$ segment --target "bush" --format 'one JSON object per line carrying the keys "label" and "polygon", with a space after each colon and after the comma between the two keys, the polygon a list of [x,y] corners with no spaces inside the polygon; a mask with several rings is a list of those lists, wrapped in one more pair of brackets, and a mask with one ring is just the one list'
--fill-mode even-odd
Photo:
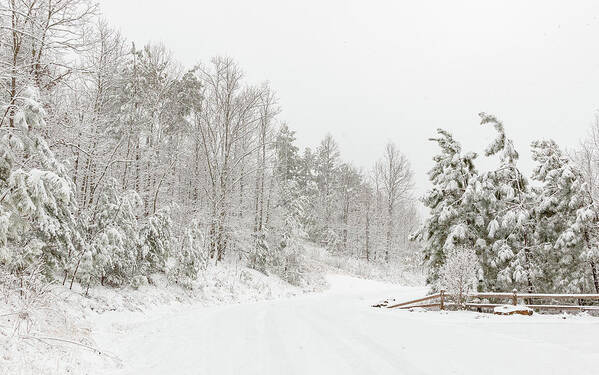
{"label": "bush", "polygon": [[479,267],[477,255],[473,249],[461,247],[454,247],[446,252],[446,259],[445,263],[440,270],[440,278],[441,288],[446,290],[448,293],[457,297],[457,302],[460,306],[464,301],[464,297],[472,290],[476,287],[477,279],[477,274]]}
{"label": "bush", "polygon": [[146,276],[142,275],[136,275],[138,276],[134,276],[131,280],[131,285],[134,289],[138,289],[142,286],[146,286],[149,284],[148,279]]}

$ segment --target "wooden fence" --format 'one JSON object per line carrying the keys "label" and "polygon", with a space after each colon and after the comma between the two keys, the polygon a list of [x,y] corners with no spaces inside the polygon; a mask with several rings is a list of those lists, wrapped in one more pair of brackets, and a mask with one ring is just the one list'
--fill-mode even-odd
{"label": "wooden fence", "polygon": [[[519,299],[527,303],[522,305],[537,310],[581,311],[599,311],[599,306],[583,305],[583,301],[599,301],[599,294],[554,294],[532,293],[519,293],[515,290],[509,293],[483,292],[471,293],[464,297],[464,301],[470,301],[474,299],[494,300],[499,301],[504,300],[508,300],[511,305],[518,305]],[[442,290],[438,293],[417,299],[386,306],[388,308],[410,309],[411,308],[428,308],[437,307],[442,310],[459,306],[455,301],[456,297]],[[504,305],[507,303],[494,303],[466,302],[461,305],[469,309],[491,310],[498,306]],[[576,301],[578,305],[558,304],[551,304],[556,301]],[[544,300],[552,302],[548,304],[540,304],[530,303],[534,300]]]}

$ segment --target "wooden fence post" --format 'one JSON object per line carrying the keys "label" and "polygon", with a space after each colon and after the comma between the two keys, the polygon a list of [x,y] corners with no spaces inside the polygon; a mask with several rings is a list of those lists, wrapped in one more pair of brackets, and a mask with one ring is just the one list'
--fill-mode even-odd
{"label": "wooden fence post", "polygon": [[513,289],[513,305],[517,305],[518,301],[517,296],[517,289]]}
{"label": "wooden fence post", "polygon": [[441,289],[443,290],[440,290],[440,309],[443,310],[444,310],[444,298],[445,290]]}

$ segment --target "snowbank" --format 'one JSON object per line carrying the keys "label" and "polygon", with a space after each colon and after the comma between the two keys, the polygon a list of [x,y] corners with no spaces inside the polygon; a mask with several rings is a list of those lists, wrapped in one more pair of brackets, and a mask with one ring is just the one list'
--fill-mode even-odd
{"label": "snowbank", "polygon": [[115,312],[151,316],[166,315],[185,310],[193,306],[207,306],[256,301],[289,297],[324,288],[324,280],[313,277],[314,283],[301,288],[292,286],[274,275],[267,276],[254,270],[233,265],[221,264],[205,271],[193,285],[192,290],[169,284],[163,275],[155,275],[150,278],[150,285],[144,285],[136,289],[130,287],[116,288],[98,286],[90,289],[87,296],[79,285],[74,285],[73,290],[61,285],[51,285],[45,294],[23,298],[13,291],[4,293],[4,298],[0,299],[0,375],[29,374],[74,374],[87,373],[86,369],[114,368],[115,364],[119,366],[119,359],[104,348],[98,348],[93,338],[98,317]]}

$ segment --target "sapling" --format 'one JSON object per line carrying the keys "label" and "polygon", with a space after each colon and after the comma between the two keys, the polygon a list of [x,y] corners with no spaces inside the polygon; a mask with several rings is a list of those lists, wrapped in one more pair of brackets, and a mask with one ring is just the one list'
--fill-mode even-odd
{"label": "sapling", "polygon": [[455,297],[459,306],[462,306],[468,293],[476,287],[477,279],[477,274],[480,267],[476,253],[472,248],[457,246],[459,247],[453,247],[447,250],[445,263],[440,270],[440,283],[442,288],[449,294]]}

